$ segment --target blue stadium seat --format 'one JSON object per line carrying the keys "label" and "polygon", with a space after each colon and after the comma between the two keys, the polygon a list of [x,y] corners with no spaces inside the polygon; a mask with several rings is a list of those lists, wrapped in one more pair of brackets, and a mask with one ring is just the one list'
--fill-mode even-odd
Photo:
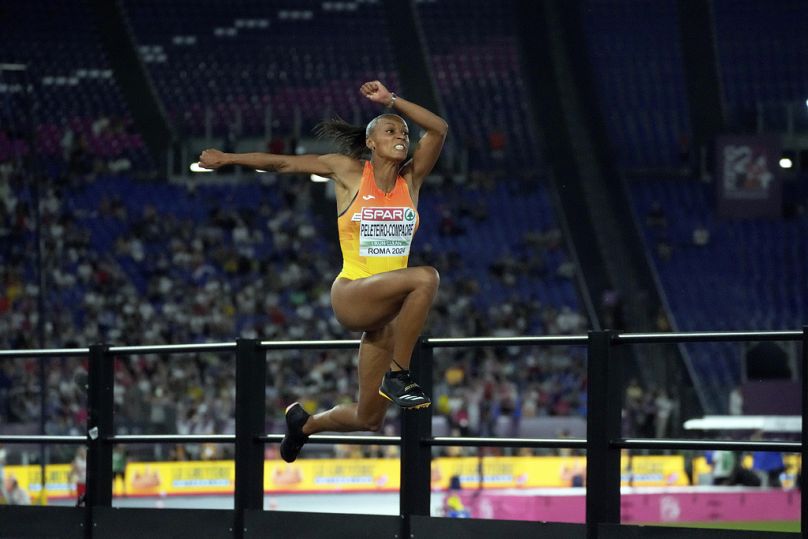
{"label": "blue stadium seat", "polygon": [[[713,186],[698,181],[645,178],[631,183],[632,203],[642,226],[646,249],[650,252],[678,330],[685,331],[734,330],[781,330],[801,327],[808,311],[808,214],[785,220],[758,219],[754,220],[721,219],[717,217],[712,198]],[[718,394],[724,394],[742,379],[739,349],[735,345],[716,343],[712,345],[687,345],[695,365],[708,386],[716,388]],[[646,225],[645,220],[654,202],[659,203],[667,217],[668,224],[665,231]],[[702,224],[710,231],[710,242],[699,248],[692,243],[692,231]],[[674,249],[669,259],[661,258],[656,245],[664,236]]]}

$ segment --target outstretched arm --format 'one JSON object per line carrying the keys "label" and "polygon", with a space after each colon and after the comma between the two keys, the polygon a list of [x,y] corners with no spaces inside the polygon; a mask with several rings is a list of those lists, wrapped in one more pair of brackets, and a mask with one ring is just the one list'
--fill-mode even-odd
{"label": "outstretched arm", "polygon": [[420,187],[425,177],[432,171],[442,149],[448,130],[448,124],[439,116],[425,108],[392,93],[380,81],[372,81],[362,85],[360,91],[366,98],[389,107],[410,119],[425,131],[424,135],[420,138],[413,153],[411,162],[401,171],[404,176],[410,175],[413,186],[417,191]]}
{"label": "outstretched arm", "polygon": [[359,171],[361,175],[361,166],[357,160],[341,154],[310,155],[287,155],[263,153],[225,153],[215,149],[206,149],[199,155],[199,165],[204,168],[215,169],[229,165],[239,165],[255,169],[283,173],[304,173],[315,174],[334,179],[337,183],[342,184]]}
{"label": "outstretched arm", "polygon": [[311,173],[327,176],[333,172],[327,161],[320,158],[326,156],[314,155],[286,155],[263,153],[227,153],[214,149],[206,149],[199,155],[199,163],[202,168],[215,169],[230,165],[239,165],[259,170],[287,173]]}

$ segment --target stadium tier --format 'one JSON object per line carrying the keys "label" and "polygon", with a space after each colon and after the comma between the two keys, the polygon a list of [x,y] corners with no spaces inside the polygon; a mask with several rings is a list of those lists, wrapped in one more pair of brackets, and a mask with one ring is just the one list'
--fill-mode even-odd
{"label": "stadium tier", "polygon": [[273,135],[288,136],[293,133],[295,125],[302,126],[304,134],[326,116],[337,114],[348,120],[372,117],[378,110],[359,95],[357,81],[380,79],[394,89],[400,86],[387,36],[383,8],[380,2],[323,2],[311,0],[284,3],[256,1],[228,2],[185,0],[168,4],[158,0],[141,1],[133,0],[123,2],[142,58],[175,128],[184,135],[200,136],[206,134],[206,111],[215,137],[225,137],[231,132],[248,136],[265,135],[268,122]]}
{"label": "stadium tier", "polygon": [[629,2],[621,0],[586,0],[582,9],[587,47],[602,116],[619,165],[624,168],[668,168],[680,166],[680,151],[690,138],[690,129],[676,0]]}
{"label": "stadium tier", "polygon": [[[0,14],[0,47],[3,63],[25,66],[21,71],[0,70],[0,127],[0,160],[30,154],[30,140],[35,140],[36,156],[48,165],[57,167],[62,157],[68,158],[73,152],[91,154],[107,165],[140,169],[152,162],[139,133],[135,130],[127,107],[109,64],[90,10],[85,0],[68,0],[56,3],[24,2],[5,3]],[[120,159],[128,159],[128,165],[121,163]]]}
{"label": "stadium tier", "polygon": [[730,120],[734,128],[755,129],[758,110],[762,113],[766,131],[784,131],[788,127],[785,107],[792,104],[797,129],[808,129],[808,113],[805,101],[808,96],[808,74],[803,67],[808,61],[808,37],[798,21],[808,21],[808,5],[798,0],[779,0],[767,3],[765,8],[751,0],[716,0],[714,4],[716,43],[725,101]]}
{"label": "stadium tier", "polygon": [[[805,262],[808,258],[808,215],[802,214],[786,219],[727,219],[718,216],[715,207],[713,185],[694,180],[645,178],[631,183],[631,192],[637,217],[641,224],[646,248],[651,256],[678,330],[685,331],[774,329],[799,328],[808,315],[808,274]],[[726,412],[728,392],[742,381],[741,345],[728,343],[701,343],[688,346],[694,366],[708,389],[707,394],[714,397],[717,411]],[[788,191],[793,200],[805,200],[805,189],[795,186]]]}
{"label": "stadium tier", "polygon": [[422,26],[431,65],[433,80],[454,130],[458,133],[457,139],[451,142],[468,152],[471,166],[493,170],[507,168],[515,172],[540,170],[544,165],[531,115],[516,32],[516,2],[512,0],[493,2],[473,2],[473,9],[468,9],[468,2],[457,0],[443,0],[434,2],[416,2],[418,21]]}

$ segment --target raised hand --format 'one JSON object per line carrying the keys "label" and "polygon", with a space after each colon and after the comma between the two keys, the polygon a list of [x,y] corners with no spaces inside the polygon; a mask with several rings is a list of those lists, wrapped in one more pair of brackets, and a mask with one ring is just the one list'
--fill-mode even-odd
{"label": "raised hand", "polygon": [[374,102],[388,107],[391,103],[393,95],[379,80],[373,81],[365,82],[360,88],[360,93],[368,99]]}

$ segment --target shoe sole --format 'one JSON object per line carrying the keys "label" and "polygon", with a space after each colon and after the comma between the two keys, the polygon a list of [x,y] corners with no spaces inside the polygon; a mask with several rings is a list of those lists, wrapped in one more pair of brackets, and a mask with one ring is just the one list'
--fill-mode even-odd
{"label": "shoe sole", "polygon": [[[288,426],[288,414],[291,409],[300,404],[296,401],[286,407],[285,412],[285,419],[287,422],[287,428]],[[293,459],[289,460],[283,457],[282,451],[281,454],[282,459],[286,462],[289,463],[296,461],[298,456],[300,452],[300,448],[299,447]],[[286,439],[286,436],[283,437]],[[301,447],[302,449],[302,444]]]}
{"label": "shoe sole", "polygon": [[431,401],[411,406],[404,406],[400,405],[393,399],[379,389],[378,393],[383,397],[391,402],[398,405],[401,409],[406,410],[415,410],[428,408],[431,404]]}

